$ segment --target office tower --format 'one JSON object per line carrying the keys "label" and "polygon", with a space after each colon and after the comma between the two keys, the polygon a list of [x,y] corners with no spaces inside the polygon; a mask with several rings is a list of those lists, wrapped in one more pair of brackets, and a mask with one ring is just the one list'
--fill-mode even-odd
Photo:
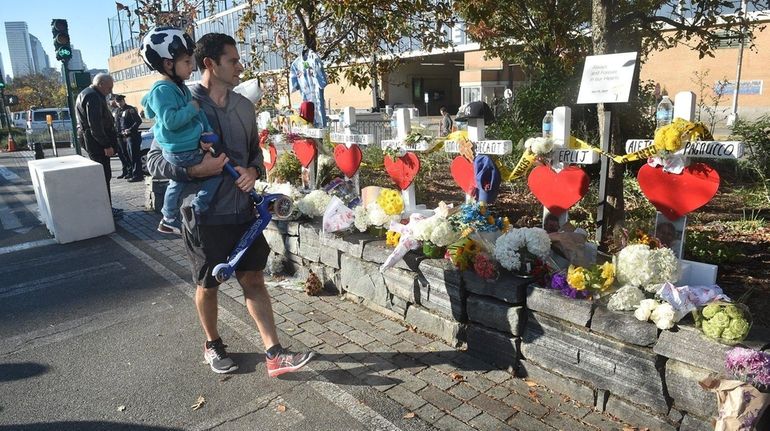
{"label": "office tower", "polygon": [[35,73],[35,67],[28,29],[26,22],[19,21],[13,22],[5,22],[6,36],[13,75],[16,78]]}

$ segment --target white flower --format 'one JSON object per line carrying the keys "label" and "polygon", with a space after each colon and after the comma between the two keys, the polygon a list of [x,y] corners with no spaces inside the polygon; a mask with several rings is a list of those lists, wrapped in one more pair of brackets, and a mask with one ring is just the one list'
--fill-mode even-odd
{"label": "white flower", "polygon": [[657,307],[659,303],[654,299],[644,299],[641,300],[637,309],[635,310],[634,315],[637,319],[641,321],[648,321],[653,310]]}
{"label": "white flower", "polygon": [[645,244],[634,244],[624,248],[617,254],[617,270],[618,280],[622,283],[644,288],[646,292],[655,293],[664,282],[674,282],[678,279],[679,267],[679,262],[671,250],[667,248],[651,249]]}
{"label": "white flower", "polygon": [[453,230],[451,223],[447,220],[442,218],[435,226],[432,231],[430,237],[430,242],[440,247],[445,247],[457,241],[460,237],[460,233]]}
{"label": "white flower", "polygon": [[520,250],[526,243],[526,238],[523,229],[513,229],[508,232],[497,239],[495,243],[494,258],[505,268],[511,271],[517,271],[521,265],[520,256]]}
{"label": "white flower", "polygon": [[319,169],[325,166],[330,165],[335,165],[334,159],[324,154],[319,154],[317,160],[317,165]]}
{"label": "white flower", "polygon": [[636,287],[627,285],[618,289],[610,298],[608,305],[608,309],[615,311],[628,311],[633,310],[639,305],[641,301],[645,299],[644,293]]}
{"label": "white flower", "polygon": [[317,217],[322,216],[327,206],[331,200],[331,198],[327,193],[322,190],[314,190],[297,202],[297,206],[300,212],[310,217]]}
{"label": "white flower", "polygon": [[376,202],[372,202],[367,205],[366,211],[367,210],[369,224],[374,226],[383,227],[389,226],[390,222],[393,220],[393,216],[388,215]]}
{"label": "white flower", "polygon": [[362,204],[354,208],[354,226],[361,232],[365,232],[369,224],[368,218],[368,214],[366,209]]}
{"label": "white flower", "polygon": [[538,257],[543,258],[549,255],[551,248],[551,241],[547,232],[541,228],[525,228],[524,232],[526,240],[526,247],[528,251]]}
{"label": "white flower", "polygon": [[655,323],[658,328],[664,330],[669,329],[673,327],[675,322],[675,312],[672,306],[669,303],[665,302],[656,307],[652,312],[650,316],[651,320]]}
{"label": "white flower", "polygon": [[658,248],[650,251],[649,262],[649,270],[652,274],[650,284],[644,286],[646,291],[655,294],[662,284],[667,282],[672,283],[676,282],[679,277],[679,261],[670,248]]}
{"label": "white flower", "polygon": [[540,137],[536,137],[534,138],[530,138],[525,141],[525,147],[535,154],[543,156],[547,155],[551,153],[553,149],[553,140],[548,138]]}

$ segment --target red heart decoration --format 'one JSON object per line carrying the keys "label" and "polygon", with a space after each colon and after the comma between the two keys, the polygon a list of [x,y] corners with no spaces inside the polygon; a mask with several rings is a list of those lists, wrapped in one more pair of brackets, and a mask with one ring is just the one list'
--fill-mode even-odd
{"label": "red heart decoration", "polygon": [[298,159],[302,165],[302,166],[307,168],[312,162],[315,158],[317,152],[316,148],[315,143],[312,139],[298,139],[293,142],[293,150]]}
{"label": "red heart decoration", "polygon": [[394,182],[402,191],[407,189],[413,181],[420,168],[420,162],[417,156],[413,153],[408,152],[403,156],[394,160],[389,156],[385,156],[384,162],[385,170]]}
{"label": "red heart decoration", "polygon": [[268,163],[267,158],[263,158],[263,163],[267,172],[271,171],[275,165],[277,161],[277,151],[274,145],[270,144],[266,150],[263,146],[263,151],[268,151],[270,161]]}
{"label": "red heart decoration", "polygon": [[534,168],[528,178],[528,185],[533,194],[550,213],[559,216],[567,211],[584,197],[589,187],[589,177],[581,168],[574,166],[567,167],[557,173],[549,166],[542,165]]}
{"label": "red heart decoration", "polygon": [[473,163],[463,156],[458,156],[451,162],[450,169],[451,174],[455,181],[466,194],[471,195],[476,188],[476,181]]}
{"label": "red heart decoration", "polygon": [[637,178],[641,189],[644,194],[653,205],[670,220],[675,220],[701,207],[710,201],[719,189],[720,177],[716,170],[703,163],[694,163],[684,169],[683,174],[671,174],[663,171],[662,167],[653,167],[646,164],[639,170]]}
{"label": "red heart decoration", "polygon": [[362,152],[359,146],[355,144],[351,145],[349,149],[345,144],[337,144],[334,149],[334,158],[337,165],[345,176],[348,178],[352,178],[359,168],[362,158]]}

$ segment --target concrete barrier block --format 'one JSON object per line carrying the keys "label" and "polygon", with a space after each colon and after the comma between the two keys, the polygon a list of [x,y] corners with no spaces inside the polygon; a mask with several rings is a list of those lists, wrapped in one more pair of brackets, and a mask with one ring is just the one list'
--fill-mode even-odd
{"label": "concrete barrier block", "polygon": [[103,169],[101,165],[81,156],[74,155],[47,159],[36,160],[28,162],[31,177],[41,215],[48,229],[59,243],[67,243],[110,234],[115,230]]}

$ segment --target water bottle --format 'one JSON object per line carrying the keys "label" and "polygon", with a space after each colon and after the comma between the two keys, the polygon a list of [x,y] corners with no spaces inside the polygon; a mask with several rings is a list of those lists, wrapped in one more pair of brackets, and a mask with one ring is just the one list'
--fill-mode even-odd
{"label": "water bottle", "polygon": [[553,137],[553,113],[549,109],[543,119],[542,124],[542,136],[549,139]]}
{"label": "water bottle", "polygon": [[656,116],[657,128],[660,128],[669,124],[673,121],[674,106],[673,104],[667,95],[664,95],[661,101],[658,105],[656,111]]}

